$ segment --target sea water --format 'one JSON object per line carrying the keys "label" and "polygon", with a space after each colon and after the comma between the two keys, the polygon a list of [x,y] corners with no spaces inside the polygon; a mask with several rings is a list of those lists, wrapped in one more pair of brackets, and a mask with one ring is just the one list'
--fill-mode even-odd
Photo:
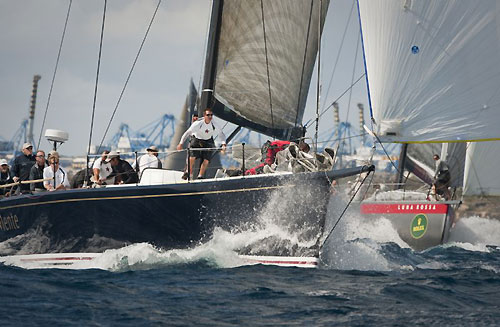
{"label": "sea water", "polygon": [[[81,263],[73,269],[38,269],[28,266],[0,265],[0,326],[26,326],[30,325],[57,326],[223,326],[406,326],[410,325],[473,326],[500,326],[500,221],[476,217],[459,219],[448,243],[422,252],[415,252],[402,241],[387,219],[366,220],[353,213],[347,213],[341,220],[326,242],[322,251],[319,269],[288,268],[271,266],[246,266],[233,249],[273,234],[285,238],[294,238],[271,223],[260,230],[234,233],[218,230],[209,242],[188,250],[161,251],[147,244],[139,244],[108,251],[90,263]],[[329,214],[329,229],[338,218],[338,211]]]}

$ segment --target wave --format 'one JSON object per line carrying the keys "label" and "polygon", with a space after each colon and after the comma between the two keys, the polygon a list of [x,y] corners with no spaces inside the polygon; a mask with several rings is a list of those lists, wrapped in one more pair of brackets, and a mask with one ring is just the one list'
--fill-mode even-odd
{"label": "wave", "polygon": [[449,242],[446,246],[455,246],[463,248],[465,250],[472,251],[489,252],[492,246],[496,247],[500,246],[500,221],[498,220],[473,216],[459,219],[455,226],[451,231],[450,235]]}
{"label": "wave", "polygon": [[[323,248],[321,258],[324,269],[375,271],[405,271],[419,269],[433,269],[442,270],[453,269],[457,266],[446,261],[451,257],[459,259],[457,265],[465,265],[460,260],[471,254],[497,252],[500,245],[500,221],[492,219],[476,217],[461,218],[451,230],[449,241],[442,245],[423,251],[415,251],[399,237],[398,233],[389,220],[382,217],[377,218],[360,216],[358,208],[352,208],[342,218]],[[336,202],[331,209],[327,226],[327,231],[331,230],[343,208],[344,203]],[[472,266],[484,268],[482,263],[476,262]],[[490,270],[495,271],[496,267],[492,266]]]}
{"label": "wave", "polygon": [[[417,269],[436,269],[441,270],[454,268],[442,258],[452,255],[457,255],[457,248],[462,252],[495,253],[500,245],[500,221],[477,217],[461,218],[452,229],[448,243],[422,252],[413,251],[399,236],[396,230],[388,219],[361,216],[356,208],[351,208],[341,220],[321,249],[320,268],[326,269],[372,271],[409,271]],[[247,253],[254,254],[278,245],[294,248],[312,248],[315,244],[315,239],[302,237],[307,233],[308,226],[291,226],[275,212],[287,211],[290,207],[278,198],[261,213],[258,224],[230,232],[217,228],[208,242],[186,249],[163,250],[146,243],[134,244],[96,254],[94,260],[77,262],[70,267],[62,266],[60,268],[79,269],[100,269],[112,271],[151,269],[167,266],[199,263],[217,268],[233,268],[249,264],[237,254],[244,248]],[[326,232],[330,231],[336,222],[345,204],[340,201],[331,201],[326,222]],[[4,264],[11,264],[25,268],[44,268],[44,266],[33,262],[26,263],[7,259]],[[29,245],[37,247],[46,239],[42,237],[39,241],[34,237]],[[489,269],[496,272],[499,268],[494,265]]]}

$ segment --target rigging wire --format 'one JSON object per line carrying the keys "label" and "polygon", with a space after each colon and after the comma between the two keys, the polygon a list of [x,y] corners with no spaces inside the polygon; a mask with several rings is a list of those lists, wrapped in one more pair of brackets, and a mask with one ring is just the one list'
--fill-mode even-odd
{"label": "rigging wire", "polygon": [[105,138],[109,130],[118,108],[132,74],[144,45],[150,30],[153,22],[157,13],[162,0],[158,0],[158,3],[156,7],[147,29],[142,41],[135,58],[128,75],[119,97],[107,126],[98,148],[97,153],[99,153]]}
{"label": "rigging wire", "polygon": [[103,39],[105,23],[107,3],[107,0],[104,0],[104,6],[102,22],[100,40],[98,60],[96,78],[94,93],[91,121],[88,146],[86,160],[86,164],[84,186],[87,181],[88,175],[88,171],[89,157],[92,138],[94,121],[95,115],[96,100],[97,98],[98,84],[100,69],[100,67],[102,52]]}
{"label": "rigging wire", "polygon": [[[353,68],[352,72],[351,83],[352,85],[355,76],[356,66],[356,64],[358,56],[360,40],[360,38],[356,38],[358,39],[356,49],[354,60]],[[351,106],[352,94],[352,89],[354,88],[351,88],[349,92],[349,98],[348,102],[346,118],[345,122],[347,123],[349,116]],[[342,143],[341,150],[342,152],[344,143]]]}
{"label": "rigging wire", "polygon": [[39,137],[36,148],[37,149],[39,148],[44,127],[47,115],[54,84],[59,62],[63,44],[67,27],[68,22],[72,4],[72,0],[70,0],[68,8],[64,26],[60,44],[57,57],[52,79],[49,93],[46,106],[41,128],[40,130]]}
{"label": "rigging wire", "polygon": [[268,84],[269,96],[271,119],[272,128],[274,129],[274,121],[272,103],[272,97],[270,80],[269,65],[268,55],[267,44],[266,32],[265,23],[264,11],[263,4],[263,0],[261,0],[261,4],[262,22],[264,41],[264,45],[266,60],[267,80]]}
{"label": "rigging wire", "polygon": [[[373,132],[373,124],[372,126],[372,133],[371,133],[374,138],[373,143],[373,148],[375,148],[375,144],[376,144],[375,140],[380,144],[385,154],[391,163],[392,165],[396,170],[398,174],[400,174],[400,170],[398,168],[392,160],[392,159],[386,150],[382,142],[378,136]],[[372,158],[374,154],[374,151],[372,151]]]}
{"label": "rigging wire", "polygon": [[335,229],[347,210],[359,191],[371,172],[371,170],[369,170],[366,175],[360,183],[359,185],[345,207],[344,208],[336,222],[327,235],[323,241],[320,247],[320,252],[323,247],[332,233]]}
{"label": "rigging wire", "polygon": [[302,87],[304,74],[305,66],[307,55],[309,36],[310,32],[310,28],[312,17],[313,7],[314,3],[313,0],[311,0],[311,5],[308,24],[306,39],[306,42],[304,52],[301,75],[299,92],[298,95],[297,109],[296,114],[294,126],[297,126],[298,117],[299,113],[300,106],[300,102],[302,91]]}
{"label": "rigging wire", "polygon": [[[353,83],[339,96],[326,108],[321,112],[320,117],[321,118],[323,114],[324,114],[331,108],[332,108],[335,103],[339,100],[353,87],[365,76],[365,73],[364,73]],[[308,125],[311,121],[310,119],[305,125],[305,127],[306,127],[310,126]]]}
{"label": "rigging wire", "polygon": [[[340,56],[341,51],[343,48],[343,46],[347,32],[350,22],[355,2],[355,0],[354,0],[351,8],[347,23],[346,24],[343,34],[342,38],[337,55],[333,69],[325,97],[325,99],[328,99],[329,92],[330,90],[334,75],[336,71],[337,66]],[[327,102],[325,102],[324,105],[325,106]]]}

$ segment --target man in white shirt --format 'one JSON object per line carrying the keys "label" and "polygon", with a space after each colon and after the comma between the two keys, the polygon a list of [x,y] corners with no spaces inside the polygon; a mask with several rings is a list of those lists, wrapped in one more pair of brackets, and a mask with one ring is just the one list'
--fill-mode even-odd
{"label": "man in white shirt", "polygon": [[[70,189],[70,186],[67,174],[64,169],[59,166],[59,155],[56,151],[52,151],[49,157],[49,166],[44,168],[43,173],[43,179],[52,179],[50,180],[44,181],[44,187],[50,191]],[[55,183],[54,180],[54,171],[55,173]]]}
{"label": "man in white shirt", "polygon": [[[142,171],[146,168],[162,168],[162,164],[160,159],[158,157],[158,149],[155,145],[151,146],[146,149],[147,153],[138,158],[137,163],[137,164],[139,168],[139,174],[142,174]],[[134,162],[134,168],[136,168]]]}
{"label": "man in white shirt", "polygon": [[110,163],[106,161],[109,151],[105,150],[102,154],[102,156],[96,160],[93,165],[93,176],[92,181],[97,185],[114,185],[114,177],[109,177],[112,173],[112,168]]}
{"label": "man in white shirt", "polygon": [[110,163],[106,161],[107,156],[109,152],[108,150],[104,150],[101,157],[96,160],[92,166],[92,174],[93,172],[92,181],[97,185],[112,185],[116,182],[114,177],[109,177],[113,171],[113,168]]}
{"label": "man in white shirt", "polygon": [[[182,150],[182,144],[186,141],[188,137],[192,136],[190,144],[191,151],[189,159],[189,167],[190,177],[192,180],[193,168],[194,164],[197,158],[201,158],[202,162],[199,174],[198,179],[202,179],[209,163],[213,156],[214,148],[215,148],[214,135],[217,135],[221,141],[222,145],[222,151],[224,152],[226,148],[225,136],[221,129],[212,122],[213,114],[212,109],[208,108],[204,112],[204,116],[202,120],[199,120],[193,123],[183,135],[177,147],[177,150]],[[188,175],[186,171],[183,178],[187,180]],[[209,149],[207,150],[195,150],[197,149]]]}

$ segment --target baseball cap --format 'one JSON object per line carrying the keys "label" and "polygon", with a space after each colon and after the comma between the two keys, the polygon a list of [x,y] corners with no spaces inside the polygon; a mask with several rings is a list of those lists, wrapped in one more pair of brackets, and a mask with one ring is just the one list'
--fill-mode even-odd
{"label": "baseball cap", "polygon": [[24,143],[22,148],[23,150],[29,148],[29,147],[33,147],[33,145],[29,142],[25,142],[27,143]]}
{"label": "baseball cap", "polygon": [[115,151],[110,151],[108,155],[107,153],[107,160],[106,160],[107,162],[112,161],[110,160],[116,157],[119,157],[119,152]]}
{"label": "baseball cap", "polygon": [[158,148],[155,146],[153,145],[149,147],[148,146],[147,151],[149,151],[158,152]]}

